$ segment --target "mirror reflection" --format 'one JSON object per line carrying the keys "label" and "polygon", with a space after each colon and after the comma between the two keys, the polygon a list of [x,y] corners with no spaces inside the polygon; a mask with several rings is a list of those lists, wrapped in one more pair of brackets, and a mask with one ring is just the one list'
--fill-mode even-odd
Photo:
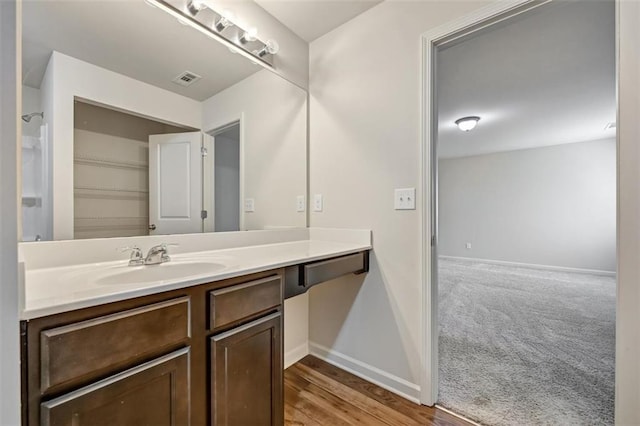
{"label": "mirror reflection", "polygon": [[26,1],[23,3],[23,139],[22,220],[24,241],[263,229],[306,226],[306,212],[297,210],[297,199],[306,197],[307,97],[306,91],[211,39],[142,1]]}

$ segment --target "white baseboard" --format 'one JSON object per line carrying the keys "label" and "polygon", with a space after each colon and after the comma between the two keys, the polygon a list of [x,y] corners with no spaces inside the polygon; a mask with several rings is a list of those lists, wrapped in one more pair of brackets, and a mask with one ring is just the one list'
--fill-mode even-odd
{"label": "white baseboard", "polygon": [[453,260],[472,261],[500,265],[529,268],[534,269],[562,272],[585,273],[603,276],[616,277],[616,271],[609,271],[589,269],[564,267],[555,266],[515,262],[495,260],[463,257],[440,255],[439,258]]}
{"label": "white baseboard", "polygon": [[316,343],[310,341],[309,346],[310,354],[319,358],[335,366],[351,373],[415,403],[420,405],[420,386],[370,365]]}
{"label": "white baseboard", "polygon": [[309,354],[309,346],[307,342],[304,343],[285,353],[284,358],[284,367],[285,369],[297,362]]}

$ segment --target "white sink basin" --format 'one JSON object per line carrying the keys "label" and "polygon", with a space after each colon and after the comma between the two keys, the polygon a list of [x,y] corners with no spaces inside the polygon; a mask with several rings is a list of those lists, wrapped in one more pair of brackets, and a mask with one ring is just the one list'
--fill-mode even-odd
{"label": "white sink basin", "polygon": [[180,261],[178,262],[170,261],[156,265],[149,265],[133,267],[125,266],[118,267],[107,270],[102,273],[97,273],[92,282],[98,285],[119,285],[155,282],[185,278],[213,273],[220,271],[228,267],[220,263],[201,261]]}

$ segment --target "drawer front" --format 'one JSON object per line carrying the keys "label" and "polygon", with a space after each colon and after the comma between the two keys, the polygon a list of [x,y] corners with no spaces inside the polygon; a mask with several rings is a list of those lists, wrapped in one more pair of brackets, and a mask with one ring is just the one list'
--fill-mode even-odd
{"label": "drawer front", "polygon": [[45,393],[49,388],[74,380],[93,377],[114,371],[118,368],[160,351],[164,348],[181,343],[190,337],[190,302],[188,296],[167,301],[42,331],[40,337],[41,391]]}
{"label": "drawer front", "polygon": [[210,368],[211,373],[210,380],[211,397],[209,408],[213,426],[231,426],[260,425],[279,426],[283,424],[283,367],[282,318],[280,311],[209,338]]}
{"label": "drawer front", "polygon": [[365,272],[367,269],[365,252],[361,252],[355,254],[343,256],[336,258],[304,265],[304,285],[307,287],[339,277],[348,274]]}
{"label": "drawer front", "polygon": [[210,320],[209,328],[212,330],[231,324],[260,313],[279,306],[282,302],[282,282],[280,276],[274,276],[218,290],[211,291],[209,295],[209,304]]}
{"label": "drawer front", "polygon": [[189,383],[189,349],[185,348],[115,375],[42,404],[41,410],[42,414],[41,425],[45,426],[122,425],[140,425],[167,426],[188,425],[190,400]]}

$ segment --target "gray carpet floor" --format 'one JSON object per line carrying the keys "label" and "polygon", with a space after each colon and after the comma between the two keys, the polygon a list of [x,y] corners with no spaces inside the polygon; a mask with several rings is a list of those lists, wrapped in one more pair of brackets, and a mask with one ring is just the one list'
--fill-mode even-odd
{"label": "gray carpet floor", "polygon": [[615,278],[579,273],[555,272],[477,262],[441,259],[439,263],[439,404],[480,423],[490,425],[613,425],[614,393],[615,303],[616,288]]}

